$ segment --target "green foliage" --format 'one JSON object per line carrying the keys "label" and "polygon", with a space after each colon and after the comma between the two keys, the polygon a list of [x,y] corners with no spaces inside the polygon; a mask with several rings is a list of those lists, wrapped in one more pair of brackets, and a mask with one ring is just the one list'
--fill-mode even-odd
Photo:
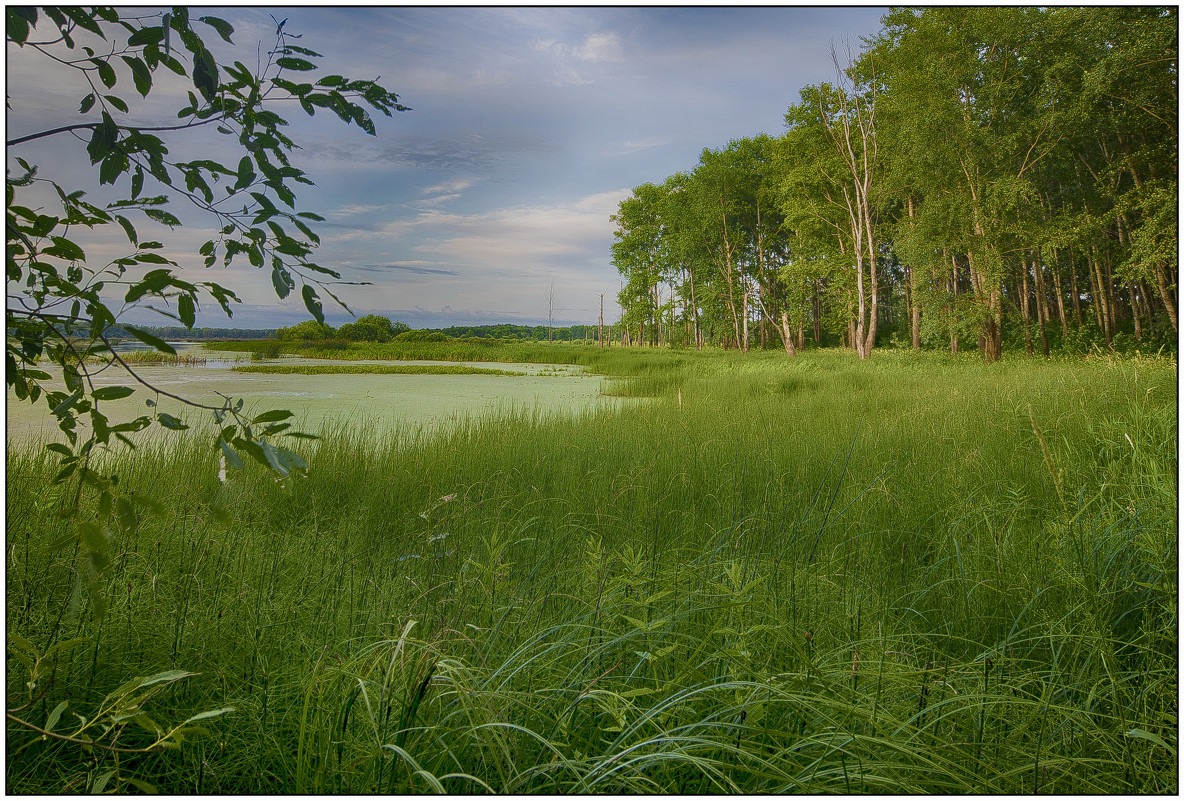
{"label": "green foliage", "polygon": [[623,275],[621,323],[644,344],[713,341],[726,347],[742,342],[744,328],[757,328],[765,348],[787,343],[786,328],[803,345],[808,328],[816,345],[836,335],[866,356],[877,333],[889,341],[906,330],[919,348],[975,349],[989,362],[1038,338],[1045,356],[1058,348],[1077,353],[1092,315],[1105,350],[1174,348],[1178,275],[1176,86],[1177,12],[1171,8],[957,8],[894,9],[885,16],[883,30],[844,66],[835,58],[835,81],[805,87],[786,113],[784,136],[737,139],[722,151],[705,150],[693,171],[637,187],[618,210],[614,262]]}
{"label": "green foliage", "polygon": [[393,340],[399,342],[445,342],[449,340],[449,337],[441,331],[427,330],[405,330],[393,337]]}
{"label": "green foliage", "polygon": [[293,326],[277,328],[272,336],[281,342],[294,341],[320,341],[332,338],[336,333],[334,329],[327,324],[314,320],[306,320]]}
{"label": "green foliage", "polygon": [[388,318],[377,315],[367,315],[353,322],[342,325],[337,331],[337,335],[346,340],[364,342],[388,342],[397,337],[410,331],[409,326],[399,321],[392,321]]}
{"label": "green foliage", "polygon": [[[297,493],[257,471],[217,483],[215,455],[187,446],[148,448],[118,467],[130,490],[154,485],[168,506],[112,551],[127,566],[108,581],[112,603],[103,628],[41,660],[40,674],[54,679],[25,720],[39,725],[69,696],[57,732],[73,709],[94,709],[130,676],[152,675],[168,660],[208,666],[153,702],[153,720],[185,720],[197,709],[236,708],[201,745],[126,761],[121,773],[169,793],[462,792],[1057,794],[1178,792],[1177,369],[1170,359],[1100,357],[982,365],[970,356],[883,351],[870,363],[811,349],[786,366],[784,355],[524,345],[517,348],[594,360],[611,376],[650,378],[656,399],[621,413],[545,420],[523,411],[421,438],[413,429],[380,441],[353,425],[306,447],[311,466]],[[78,579],[64,555],[50,547],[63,525],[44,513],[55,463],[33,450],[9,449],[7,474],[9,623],[44,644]],[[8,780],[13,792],[56,792],[87,770],[85,763],[10,721]],[[26,701],[25,674],[10,646],[9,698]],[[79,618],[66,602],[66,631]]]}
{"label": "green foliage", "polygon": [[[362,104],[388,115],[405,109],[395,95],[373,81],[326,76],[313,85],[290,82],[290,72],[313,70],[315,54],[277,24],[275,45],[262,57],[252,46],[247,62],[219,63],[201,36],[212,31],[232,45],[233,26],[214,16],[191,17],[186,7],[162,13],[98,8],[13,8],[5,10],[9,59],[45,59],[74,70],[83,121],[11,139],[6,143],[16,166],[6,178],[6,383],[18,403],[45,403],[66,440],[46,445],[45,458],[54,460],[38,504],[56,532],[41,548],[76,578],[71,594],[55,599],[58,624],[68,617],[74,631],[84,630],[78,616],[88,596],[96,648],[110,610],[113,576],[125,569],[131,541],[163,507],[149,487],[129,488],[117,447],[134,448],[133,435],[151,427],[181,433],[189,426],[147,397],[144,414],[123,423],[108,418],[108,405],[142,388],[210,411],[217,428],[200,453],[220,453],[228,465],[241,469],[247,456],[281,479],[304,474],[308,463],[276,441],[296,436],[283,409],[247,416],[241,399],[210,405],[187,401],[145,381],[111,343],[115,337],[131,337],[168,357],[176,355],[161,331],[122,322],[121,317],[147,308],[193,330],[200,303],[212,300],[229,316],[239,299],[233,290],[213,281],[190,281],[162,242],[197,208],[216,235],[197,249],[206,267],[238,263],[269,270],[279,299],[299,286],[310,314],[323,321],[318,289],[333,297],[323,281],[338,274],[310,260],[319,239],[308,224],[323,218],[296,208],[295,185],[312,183],[287,157],[296,146],[286,133],[288,122],[273,109],[294,99],[310,116],[320,107],[374,135],[376,129]],[[27,701],[9,712],[9,743],[18,751],[65,753],[61,790],[154,792],[153,785],[128,773],[130,758],[173,748],[230,708],[182,715],[182,724],[157,724],[143,708],[168,685],[196,674],[175,670],[122,682],[109,693],[98,691],[93,668],[89,691],[63,698],[47,713],[44,697],[52,691],[64,652],[58,625],[31,633],[31,621],[9,619],[10,655],[28,670]],[[66,144],[70,135],[83,142],[94,173],[75,186],[54,175],[54,165],[34,165],[22,155],[22,144],[52,137]],[[179,98],[176,125],[135,125],[138,102],[178,75],[194,88]],[[242,154],[237,161],[177,156],[180,131],[216,130]],[[103,263],[91,255],[110,232],[127,241],[125,254]],[[127,374],[127,386],[95,386],[92,376],[111,369]],[[86,196],[96,185],[115,200],[95,203]],[[38,639],[49,644],[43,652],[31,644]]]}
{"label": "green foliage", "polygon": [[[271,272],[277,297],[283,298],[299,284],[308,309],[320,322],[323,279],[338,274],[309,260],[319,240],[308,224],[322,218],[296,208],[295,187],[312,182],[287,157],[296,144],[285,134],[289,123],[273,109],[294,99],[310,115],[324,108],[373,135],[376,131],[364,105],[388,115],[405,109],[395,95],[374,82],[329,75],[310,85],[291,82],[291,72],[313,70],[316,55],[278,23],[275,44],[251,69],[239,61],[219,64],[201,36],[212,31],[229,44],[235,31],[227,21],[211,16],[190,17],[188,10],[126,14],[107,8],[13,8],[6,11],[10,57],[50,59],[74,69],[82,94],[78,107],[82,122],[19,137],[6,143],[18,167],[6,180],[7,303],[6,382],[19,402],[46,403],[68,443],[53,448],[60,460],[54,484],[75,483],[59,511],[73,519],[76,540],[87,559],[95,613],[102,613],[101,587],[111,535],[126,535],[138,499],[121,491],[118,474],[101,471],[99,453],[119,444],[132,447],[131,435],[152,426],[175,431],[186,427],[146,399],[146,413],[126,423],[108,420],[104,404],[146,384],[111,346],[111,336],[127,335],[167,355],[175,353],[158,332],[119,321],[121,315],[148,308],[192,329],[200,302],[213,299],[228,316],[239,299],[231,289],[211,281],[190,281],[180,273],[177,262],[161,254],[165,233],[183,224],[181,207],[197,206],[217,235],[198,248],[206,267],[243,261]],[[227,398],[220,406],[190,404],[211,411],[219,427],[214,450],[248,455],[282,476],[303,470],[303,461],[270,438],[293,435],[286,424],[262,426],[242,414],[242,402]],[[94,173],[92,181],[71,187],[20,156],[23,143],[70,134],[83,139]],[[132,123],[136,102],[159,88],[162,71],[188,79],[195,90],[180,98],[177,125],[147,127]],[[199,157],[183,160],[167,148],[160,134],[208,127],[236,144],[242,155],[235,164]],[[89,231],[101,236],[109,228],[128,240],[127,253],[103,264],[87,256]],[[91,374],[112,368],[128,373],[129,386],[94,389]],[[117,191],[116,200],[96,205],[85,196],[94,182]],[[48,368],[60,373],[66,390],[50,390]]]}

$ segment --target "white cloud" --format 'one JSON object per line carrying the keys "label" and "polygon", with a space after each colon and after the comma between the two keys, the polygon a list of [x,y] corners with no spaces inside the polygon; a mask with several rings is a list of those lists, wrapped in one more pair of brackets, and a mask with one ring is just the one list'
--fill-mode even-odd
{"label": "white cloud", "polygon": [[326,217],[337,218],[346,217],[380,211],[389,208],[391,204],[352,204],[343,206],[326,213]]}
{"label": "white cloud", "polygon": [[478,181],[474,178],[457,178],[438,184],[421,189],[421,195],[434,195],[444,193],[460,193],[476,184]]}
{"label": "white cloud", "polygon": [[639,140],[625,140],[617,153],[619,155],[625,155],[656,147],[665,145],[669,143],[669,139],[654,136]]}
{"label": "white cloud", "polygon": [[588,35],[581,46],[574,49],[574,54],[578,59],[591,62],[612,61],[621,61],[625,60],[622,52],[620,38],[614,33],[596,33]]}
{"label": "white cloud", "polygon": [[470,178],[458,178],[431,186],[422,188],[419,193],[424,197],[412,205],[416,207],[426,207],[437,206],[461,198],[465,190],[478,183],[478,179]]}
{"label": "white cloud", "polygon": [[378,244],[388,253],[413,253],[415,261],[409,263],[464,270],[466,275],[533,276],[558,269],[563,265],[606,257],[613,227],[610,217],[631,190],[622,188],[551,205],[523,205],[473,214],[458,214],[432,208],[422,209],[414,217],[390,221],[375,231],[348,231],[332,235],[335,243],[363,240],[368,245]]}
{"label": "white cloud", "polygon": [[590,195],[572,202],[548,206],[522,206],[473,215],[448,215],[427,212],[409,223],[423,237],[431,227],[438,229],[443,236],[415,247],[418,252],[435,255],[452,264],[493,268],[514,273],[530,273],[554,267],[555,261],[591,252],[601,256],[613,229],[609,218],[629,190],[622,189]]}

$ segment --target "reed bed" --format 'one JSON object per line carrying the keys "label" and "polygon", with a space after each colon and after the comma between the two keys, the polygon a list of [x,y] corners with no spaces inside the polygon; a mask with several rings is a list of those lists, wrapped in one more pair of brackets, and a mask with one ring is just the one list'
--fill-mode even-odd
{"label": "reed bed", "polygon": [[[63,699],[80,712],[93,708],[128,678],[173,669],[195,672],[152,700],[152,720],[184,720],[204,710],[234,708],[176,750],[121,756],[53,741],[8,722],[8,790],[53,793],[65,789],[134,789],[131,779],[169,793],[1050,793],[1178,793],[1176,365],[1166,360],[1010,361],[997,364],[884,352],[865,365],[842,353],[810,352],[792,361],[763,354],[629,354],[620,348],[615,376],[654,403],[560,420],[519,411],[402,444],[347,430],[307,446],[309,476],[284,485],[255,470],[218,482],[216,454],[186,438],[144,445],[133,457],[113,453],[126,485],[152,493],[164,509],[114,546],[113,566],[104,575],[110,609],[97,625],[79,588],[85,565],[50,545],[60,534],[50,461],[32,448],[8,452],[8,628],[43,651],[61,641],[51,686],[23,715],[42,722]],[[9,648],[8,698],[28,692]],[[147,736],[130,724],[123,742],[133,746]]]}
{"label": "reed bed", "polygon": [[368,364],[364,365],[262,365],[240,366],[232,368],[236,372],[267,374],[304,375],[347,374],[359,375],[367,374],[480,375],[513,376],[524,375],[520,372],[490,368],[482,368],[463,365],[411,365]]}
{"label": "reed bed", "polygon": [[[149,349],[122,352],[118,354],[120,360],[129,365],[136,366],[175,366],[184,367],[203,366],[207,364],[209,360],[207,356],[191,353],[171,354]],[[87,361],[93,363],[113,363],[114,359],[110,355],[88,356]]]}

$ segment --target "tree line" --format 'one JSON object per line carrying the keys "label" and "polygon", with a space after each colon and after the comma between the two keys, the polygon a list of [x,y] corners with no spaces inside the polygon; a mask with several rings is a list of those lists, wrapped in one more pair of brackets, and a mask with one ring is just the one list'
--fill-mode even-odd
{"label": "tree line", "polygon": [[440,329],[412,329],[406,323],[378,315],[367,315],[335,328],[326,323],[310,320],[293,325],[259,333],[281,341],[313,341],[340,340],[360,342],[425,341],[444,341],[452,339],[498,341],[496,342],[537,341],[596,342],[598,334],[597,326],[575,325],[565,327],[533,326],[506,323],[447,327]]}
{"label": "tree line", "polygon": [[842,344],[866,359],[878,343],[924,348],[977,349],[987,362],[1000,358],[1004,348],[1036,351],[1177,347],[1177,13],[1175,7],[892,9],[857,54],[832,52],[836,81],[807,86],[785,114],[786,133],[736,139],[720,150],[705,149],[694,168],[636,188],[618,207],[612,258],[624,281],[619,298],[627,341],[677,346],[782,347],[792,355],[807,345]]}

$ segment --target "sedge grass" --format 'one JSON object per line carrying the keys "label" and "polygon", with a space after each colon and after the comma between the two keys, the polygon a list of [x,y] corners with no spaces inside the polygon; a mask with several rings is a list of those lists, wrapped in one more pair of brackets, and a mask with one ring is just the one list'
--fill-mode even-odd
{"label": "sedge grass", "polygon": [[[129,676],[172,667],[199,672],[152,713],[181,720],[200,709],[233,706],[237,711],[181,750],[126,760],[123,770],[167,792],[921,793],[1176,793],[1177,601],[1175,364],[1159,362],[1014,362],[995,365],[885,353],[865,365],[845,354],[813,353],[794,360],[654,352],[611,374],[645,381],[655,403],[575,418],[546,418],[521,410],[397,446],[355,430],[311,445],[309,478],[284,486],[258,471],[217,482],[215,455],[184,441],[143,446],[134,459],[112,454],[127,486],[150,490],[168,509],[115,546],[117,567],[106,575],[110,611],[99,626],[89,620],[76,562],[54,549],[52,465],[31,448],[9,451],[8,625],[39,645],[77,636],[85,643],[63,652],[44,704],[93,702]],[[14,792],[56,792],[94,767],[78,749],[40,743],[10,722],[8,780]],[[10,661],[10,697],[22,679]]]}
{"label": "sedge grass", "polygon": [[287,375],[368,374],[478,375],[516,376],[524,373],[499,369],[474,367],[465,365],[411,365],[368,364],[364,365],[262,365],[240,366],[232,368],[235,372]]}

